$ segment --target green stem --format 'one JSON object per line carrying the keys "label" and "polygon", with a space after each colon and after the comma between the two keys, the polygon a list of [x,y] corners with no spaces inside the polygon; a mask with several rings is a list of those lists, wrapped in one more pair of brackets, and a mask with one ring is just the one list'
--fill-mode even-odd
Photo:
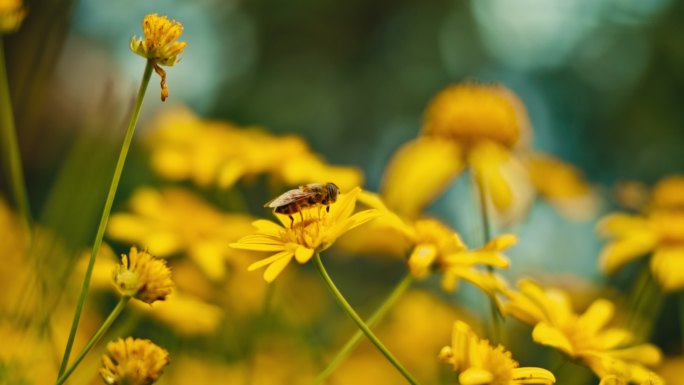
{"label": "green stem", "polygon": [[[390,309],[410,286],[413,280],[411,275],[407,274],[393,290],[390,294],[368,319],[365,324],[370,328],[381,320]],[[361,341],[364,335],[361,330],[357,330],[355,334],[348,340],[326,367],[314,380],[313,385],[318,385],[323,383],[334,371],[337,367],[353,350]]]}
{"label": "green stem", "polygon": [[72,365],[62,374],[59,377],[56,384],[59,385],[63,384],[69,377],[91,349],[111,326],[118,316],[123,310],[130,299],[128,296],[122,296],[116,306],[112,311],[104,322],[96,332],[86,344],[81,352],[77,357]]}
{"label": "green stem", "polygon": [[29,245],[31,236],[31,213],[25,183],[15,125],[13,112],[10,97],[4,52],[3,40],[0,35],[0,132],[3,151],[1,152],[5,154],[3,161],[6,173],[10,180],[11,192],[13,196],[14,203],[16,204],[21,216],[22,226],[25,232]]}
{"label": "green stem", "polygon": [[[476,188],[479,194],[479,203],[483,234],[483,245],[486,245],[491,239],[491,233],[488,209],[485,183],[475,177],[474,182]],[[489,301],[492,324],[491,337],[494,343],[500,343],[502,335],[498,308],[494,298],[489,295]],[[490,274],[494,274],[492,266],[486,266]]]}
{"label": "green stem", "polygon": [[356,323],[358,327],[366,336],[380,351],[388,360],[404,377],[411,385],[417,385],[418,383],[413,377],[398,361],[381,342],[364,322],[347,301],[331,279],[322,263],[319,252],[314,255],[314,263],[321,276],[336,300],[339,304],[352,319]]}
{"label": "green stem", "polygon": [[68,362],[84,304],[89,290],[89,286],[94,266],[104,235],[105,230],[119,183],[129,148],[131,143],[135,128],[148,84],[152,73],[152,62],[148,59],[136,99],[134,110],[125,135],[103,210],[100,220],[81,290],[74,315],[69,336],[60,367],[58,377],[63,374]]}

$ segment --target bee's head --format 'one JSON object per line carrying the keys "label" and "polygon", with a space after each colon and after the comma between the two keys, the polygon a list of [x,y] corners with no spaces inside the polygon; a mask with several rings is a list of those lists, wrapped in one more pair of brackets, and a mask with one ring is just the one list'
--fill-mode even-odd
{"label": "bee's head", "polygon": [[339,193],[340,193],[339,187],[333,183],[329,182],[326,185],[326,187],[327,191],[330,202],[335,202]]}

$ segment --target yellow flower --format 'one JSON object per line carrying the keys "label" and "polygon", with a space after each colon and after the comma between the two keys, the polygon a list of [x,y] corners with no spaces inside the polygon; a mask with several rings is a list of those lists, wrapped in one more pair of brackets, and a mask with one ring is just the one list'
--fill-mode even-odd
{"label": "yellow flower", "polygon": [[459,372],[459,383],[463,385],[474,385],[489,384],[494,385],[523,384],[555,384],[555,378],[553,374],[545,369],[534,367],[520,367],[517,361],[513,360],[510,353],[502,346],[492,347],[487,340],[481,340],[465,322],[455,321],[453,328],[452,341],[451,346],[445,346],[438,355],[441,360],[452,365],[455,372]]}
{"label": "yellow flower", "polygon": [[0,0],[0,34],[12,32],[16,31],[19,27],[26,15],[26,11],[22,4],[22,0]]}
{"label": "yellow flower", "polygon": [[176,290],[166,298],[165,302],[158,302],[149,306],[137,305],[138,309],[143,312],[149,314],[150,317],[174,328],[179,334],[186,335],[208,335],[215,332],[223,318],[223,309],[213,304],[205,302],[193,295],[182,293]]}
{"label": "yellow flower", "polygon": [[652,273],[663,289],[667,291],[674,291],[684,288],[684,223],[684,211],[675,211],[655,210],[644,216],[619,213],[609,215],[601,220],[598,225],[599,233],[611,239],[601,252],[599,263],[601,270],[605,273],[611,273],[630,261],[651,253],[650,266]]}
{"label": "yellow flower", "polygon": [[136,247],[132,247],[128,255],[122,254],[122,262],[113,273],[113,277],[114,283],[121,295],[135,298],[149,304],[159,300],[163,301],[172,291],[173,287],[173,283],[171,279],[171,272],[164,261],[151,256],[147,251],[138,251]]}
{"label": "yellow flower", "polygon": [[361,173],[357,168],[328,165],[321,157],[313,152],[302,138],[293,135],[281,136],[273,136],[260,127],[239,127],[228,122],[205,120],[201,119],[185,108],[177,108],[159,115],[154,124],[152,132],[147,141],[152,152],[151,160],[153,169],[165,178],[178,181],[191,180],[202,188],[216,185],[222,188],[230,188],[239,180],[266,174],[279,182],[289,185],[297,185],[332,180],[345,191],[361,184],[363,178]]}
{"label": "yellow flower", "polygon": [[470,147],[484,141],[491,141],[502,145],[507,148],[511,148],[519,142],[522,136],[529,132],[530,126],[524,106],[514,93],[502,86],[494,84],[488,85],[472,83],[462,83],[449,86],[440,92],[430,103],[426,110],[423,128],[423,134],[429,136],[444,137],[460,143],[465,147]]}
{"label": "yellow flower", "polygon": [[168,90],[166,84],[166,73],[159,65],[169,66],[173,66],[179,62],[179,56],[183,51],[187,43],[176,41],[183,32],[183,28],[182,24],[174,20],[170,20],[165,16],[159,16],[156,14],[149,14],[144,17],[142,26],[144,38],[136,38],[135,36],[131,38],[130,49],[135,53],[151,61],[155,71],[161,78],[161,98],[164,102],[168,96]]}
{"label": "yellow flower", "polygon": [[102,362],[103,366],[99,372],[105,383],[109,385],[150,385],[157,381],[162,374],[164,368],[169,362],[168,352],[164,349],[145,339],[135,339],[129,337],[125,339],[120,339],[108,343],[106,352],[102,357]]}
{"label": "yellow flower", "polygon": [[654,210],[680,210],[684,211],[684,175],[675,175],[663,179],[657,183],[653,189],[651,199],[650,208]]}
{"label": "yellow flower", "polygon": [[249,266],[250,271],[269,265],[264,274],[264,278],[267,282],[271,282],[280,274],[294,257],[301,264],[305,263],[311,259],[313,255],[328,248],[342,235],[348,231],[378,216],[377,210],[365,210],[352,215],[356,201],[361,189],[357,187],[345,194],[340,194],[336,203],[329,206],[329,212],[318,207],[312,207],[301,211],[301,217],[295,214],[293,223],[286,215],[275,214],[283,226],[267,220],[257,220],[252,224],[258,229],[255,234],[244,236],[237,243],[233,243],[229,246],[239,249],[272,252],[276,254],[256,262]]}
{"label": "yellow flower", "polygon": [[640,382],[654,375],[643,365],[657,365],[661,358],[661,354],[658,348],[650,344],[630,345],[632,334],[624,328],[606,326],[613,317],[615,310],[613,303],[604,299],[595,300],[582,315],[574,312],[568,296],[565,292],[554,289],[545,289],[530,280],[520,280],[519,291],[508,290],[505,294],[509,301],[503,307],[503,312],[533,326],[532,336],[535,342],[555,348],[573,358],[581,360],[601,378],[611,375],[618,375],[628,381]]}
{"label": "yellow flower", "polygon": [[518,174],[524,176],[519,160],[511,155],[514,149],[529,133],[530,127],[524,105],[512,92],[500,85],[483,85],[472,83],[451,85],[438,94],[427,107],[421,137],[402,146],[392,159],[385,172],[383,180],[382,194],[389,206],[404,217],[416,218],[425,206],[444,191],[455,178],[459,176],[466,166],[471,168],[480,185],[484,187],[495,205],[501,212],[509,209],[515,195],[511,188],[512,179]]}
{"label": "yellow flower", "polygon": [[160,191],[146,186],[137,190],[129,200],[130,213],[115,213],[110,220],[107,231],[112,239],[141,245],[158,257],[167,257],[177,254],[186,254],[211,279],[215,281],[223,279],[226,274],[226,261],[234,258],[243,257],[244,253],[238,252],[227,245],[252,231],[251,223],[253,219],[245,215],[221,213],[192,192],[178,188],[168,188]]}

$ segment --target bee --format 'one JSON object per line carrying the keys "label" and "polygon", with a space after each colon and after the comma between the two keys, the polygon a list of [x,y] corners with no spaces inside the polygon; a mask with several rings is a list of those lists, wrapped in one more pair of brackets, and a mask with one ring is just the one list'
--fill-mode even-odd
{"label": "bee", "polygon": [[326,212],[329,212],[329,205],[335,202],[340,191],[337,185],[329,182],[325,184],[315,183],[301,186],[297,189],[293,189],[286,192],[274,199],[264,204],[264,207],[274,208],[275,213],[286,214],[291,219],[291,228],[295,220],[292,215],[299,212],[303,221],[302,209],[318,205],[322,205],[326,207]]}

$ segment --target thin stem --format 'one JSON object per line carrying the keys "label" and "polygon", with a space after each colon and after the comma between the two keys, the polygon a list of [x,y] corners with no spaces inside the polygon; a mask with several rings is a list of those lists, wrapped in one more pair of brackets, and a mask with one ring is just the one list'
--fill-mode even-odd
{"label": "thin stem", "polygon": [[30,244],[31,235],[31,213],[25,183],[15,125],[13,112],[10,97],[4,52],[3,40],[0,35],[0,134],[0,138],[2,145],[2,153],[5,154],[3,161],[6,173],[10,180],[11,191],[14,201],[20,213],[23,228],[27,238],[28,244]]}
{"label": "thin stem", "polygon": [[108,220],[121,176],[133,135],[145,94],[152,72],[152,62],[148,60],[142,79],[129,125],[127,129],[117,162],[113,176],[100,220],[81,290],[74,315],[69,336],[60,367],[58,377],[63,374],[68,362],[84,304],[89,290],[89,286],[94,265],[101,245]]}
{"label": "thin stem", "polygon": [[96,332],[86,344],[71,366],[62,374],[59,377],[56,384],[59,385],[63,384],[69,377],[91,349],[101,338],[104,334],[111,326],[116,319],[123,310],[130,299],[128,296],[122,296],[116,306],[112,311],[104,322]]}
{"label": "thin stem", "polygon": [[[487,201],[486,186],[484,182],[476,177],[473,178],[476,189],[479,194],[479,202],[483,234],[483,245],[487,244],[491,239],[491,233]],[[494,298],[489,297],[489,301],[492,324],[491,323],[492,330],[491,337],[494,342],[501,342],[501,328],[498,308]],[[493,275],[493,269],[491,266],[487,266],[489,273]]]}
{"label": "thin stem", "polygon": [[398,361],[381,342],[364,322],[347,301],[331,279],[324,267],[320,258],[320,254],[316,253],[314,257],[314,263],[321,276],[336,300],[339,304],[352,319],[366,336],[380,351],[388,360],[404,377],[411,385],[417,385],[418,383],[413,377]]}
{"label": "thin stem", "polygon": [[[413,280],[411,275],[407,274],[397,285],[390,294],[366,321],[366,326],[371,327],[381,320],[390,309],[410,286]],[[318,385],[324,382],[334,371],[337,367],[353,350],[361,341],[364,335],[361,330],[357,330],[355,333],[338,352],[323,371],[314,380],[313,385]]]}

